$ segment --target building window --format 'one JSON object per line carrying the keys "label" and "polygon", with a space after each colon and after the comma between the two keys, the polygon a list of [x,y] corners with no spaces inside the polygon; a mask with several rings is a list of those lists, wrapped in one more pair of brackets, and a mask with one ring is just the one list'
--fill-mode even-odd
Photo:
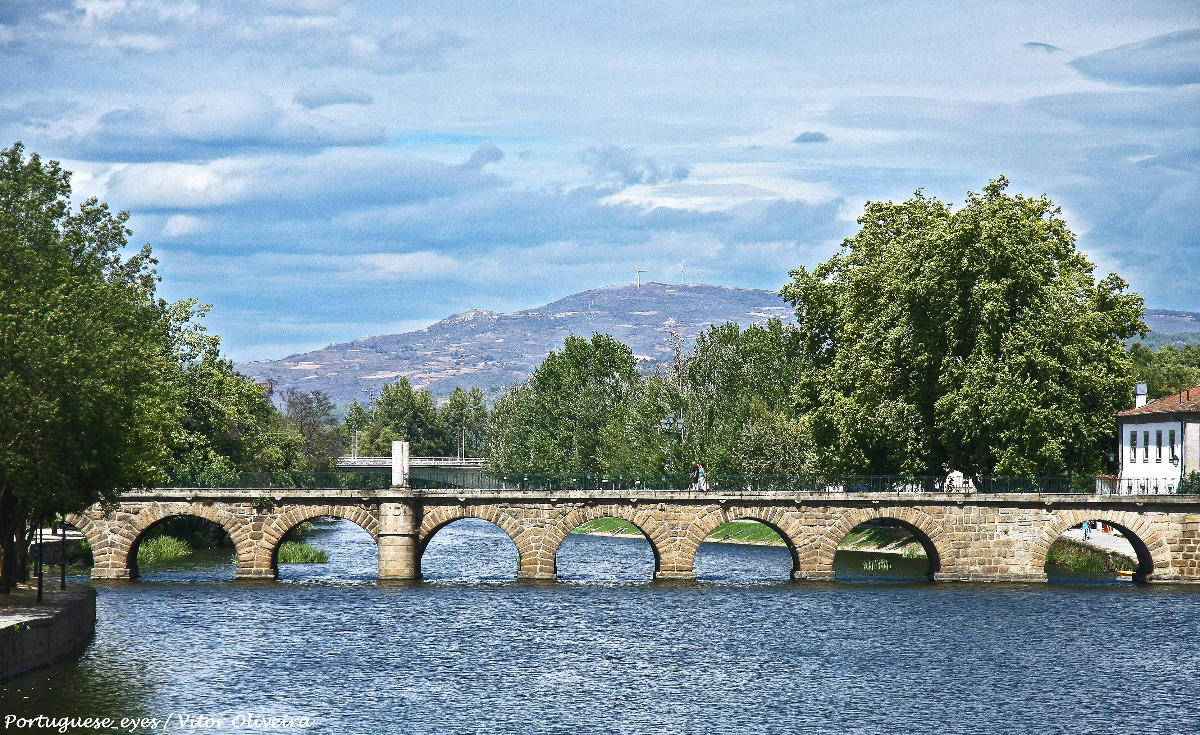
{"label": "building window", "polygon": [[1149,462],[1149,453],[1150,435],[1149,431],[1143,431],[1143,462]]}
{"label": "building window", "polygon": [[1129,438],[1129,454],[1130,462],[1136,462],[1137,458],[1137,431],[1131,431]]}
{"label": "building window", "polygon": [[1176,434],[1175,430],[1168,431],[1170,459],[1172,461],[1176,461],[1178,457],[1175,444]]}

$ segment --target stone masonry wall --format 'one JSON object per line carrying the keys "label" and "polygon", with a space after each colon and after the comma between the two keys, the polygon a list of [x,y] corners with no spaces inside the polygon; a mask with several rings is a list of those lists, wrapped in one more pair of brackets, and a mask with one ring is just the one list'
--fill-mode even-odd
{"label": "stone masonry wall", "polygon": [[93,638],[95,626],[96,594],[92,587],[73,586],[64,592],[47,592],[47,605],[31,607],[26,615],[0,615],[4,619],[13,618],[0,627],[0,681],[6,680],[82,651]]}
{"label": "stone masonry wall", "polygon": [[693,579],[693,561],[703,539],[720,524],[737,519],[759,520],[775,529],[786,541],[791,554],[793,579],[832,580],[834,555],[844,535],[862,522],[886,517],[909,528],[925,546],[934,579],[948,581],[1044,581],[1047,549],[1063,531],[1086,520],[1102,520],[1123,530],[1139,554],[1139,574],[1149,581],[1200,582],[1200,499],[1183,496],[1129,496],[881,495],[859,494],[717,499],[665,494],[647,498],[589,497],[582,492],[562,499],[517,492],[479,491],[463,496],[418,495],[393,488],[374,501],[369,497],[282,498],[275,507],[249,501],[165,500],[129,501],[109,513],[97,508],[69,520],[92,541],[96,578],[136,577],[136,546],[141,534],[156,521],[174,514],[192,514],[211,519],[228,530],[237,549],[239,579],[274,579],[277,573],[275,555],[286,531],[304,520],[324,515],[350,519],[378,541],[380,578],[419,579],[420,559],[430,539],[445,525],[463,518],[480,518],[495,524],[511,538],[520,556],[521,578],[555,579],[557,550],[570,531],[589,520],[604,517],[622,518],[639,527],[652,546],[657,579]]}

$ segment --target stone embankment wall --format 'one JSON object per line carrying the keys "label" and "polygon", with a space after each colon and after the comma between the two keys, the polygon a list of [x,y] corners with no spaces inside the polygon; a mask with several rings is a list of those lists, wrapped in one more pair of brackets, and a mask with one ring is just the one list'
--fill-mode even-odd
{"label": "stone embankment wall", "polygon": [[44,605],[36,605],[36,591],[21,589],[13,593],[12,599],[0,601],[0,659],[0,682],[82,652],[94,637],[96,612],[96,592],[92,587],[73,586],[64,591],[47,592]]}

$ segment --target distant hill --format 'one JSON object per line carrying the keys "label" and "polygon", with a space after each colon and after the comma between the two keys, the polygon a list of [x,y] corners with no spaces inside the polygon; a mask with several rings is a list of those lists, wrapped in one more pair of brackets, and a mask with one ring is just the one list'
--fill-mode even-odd
{"label": "distant hill", "polygon": [[[793,318],[793,309],[774,292],[698,284],[675,285],[644,283],[611,286],[577,293],[546,305],[509,314],[475,310],[453,315],[424,329],[407,333],[366,337],[277,360],[239,363],[237,370],[262,382],[273,378],[279,389],[322,390],[343,406],[404,375],[415,387],[427,389],[438,398],[449,395],[456,386],[481,388],[491,397],[526,379],[552,349],[560,349],[568,334],[590,337],[595,332],[606,333],[630,346],[644,368],[671,359],[670,332],[676,331],[689,343],[708,326],[732,321],[746,327],[775,317],[789,323]],[[1168,343],[1200,343],[1200,313],[1149,309],[1146,319],[1153,332],[1145,341],[1153,347]]]}
{"label": "distant hill", "polygon": [[1181,346],[1191,344],[1200,344],[1200,313],[1174,310],[1148,309],[1145,320],[1152,333],[1138,340],[1149,347],[1156,348],[1166,345]]}
{"label": "distant hill", "polygon": [[560,349],[569,333],[589,337],[595,332],[606,333],[630,346],[644,368],[671,359],[669,335],[673,330],[690,342],[708,326],[731,321],[746,326],[776,317],[789,322],[793,317],[793,309],[774,292],[697,284],[674,285],[647,283],[611,286],[577,293],[546,305],[509,314],[475,310],[453,315],[424,329],[407,333],[366,337],[277,360],[240,363],[236,369],[261,382],[274,378],[279,389],[323,390],[339,405],[365,398],[364,389],[378,390],[384,384],[406,376],[415,387],[427,389],[437,397],[449,395],[455,387],[480,387],[491,396],[526,379],[552,349]]}

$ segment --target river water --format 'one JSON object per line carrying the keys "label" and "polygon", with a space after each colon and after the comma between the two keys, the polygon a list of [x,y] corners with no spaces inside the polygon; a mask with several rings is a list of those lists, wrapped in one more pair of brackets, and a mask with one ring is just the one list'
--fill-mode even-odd
{"label": "river water", "polygon": [[[517,583],[515,549],[502,532],[481,521],[453,523],[435,536],[425,556],[423,583],[378,583],[371,537],[346,521],[317,525],[308,540],[332,553],[329,564],[283,566],[279,583],[234,582],[228,553],[202,555],[180,564],[143,569],[142,581],[100,585],[96,639],[82,657],[0,685],[0,715],[171,718],[169,725],[135,727],[136,732],[425,733],[705,733],[886,732],[1187,733],[1200,731],[1200,589],[1096,582],[1040,585],[970,585],[921,583],[924,560],[838,553],[838,583],[789,583],[786,550],[706,543],[697,559],[698,583],[653,583],[651,550],[644,540],[571,536],[559,553],[559,583]],[[245,717],[293,719],[257,729],[243,727]],[[191,729],[179,716],[212,718]]]}

